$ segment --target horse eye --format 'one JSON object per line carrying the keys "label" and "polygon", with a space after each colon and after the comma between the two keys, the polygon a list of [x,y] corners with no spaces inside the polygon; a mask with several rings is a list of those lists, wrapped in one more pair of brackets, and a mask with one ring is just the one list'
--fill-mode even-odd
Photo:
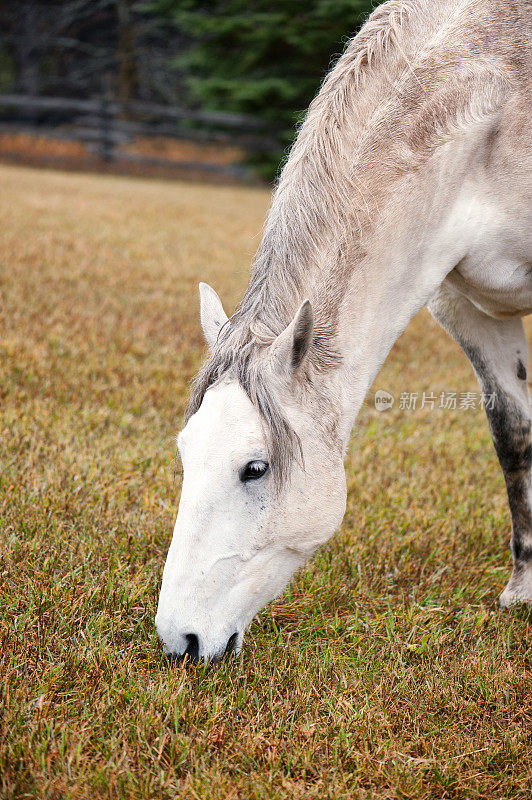
{"label": "horse eye", "polygon": [[241,481],[245,483],[246,482],[259,479],[265,475],[269,468],[269,464],[266,462],[257,460],[248,462],[240,471],[239,476]]}

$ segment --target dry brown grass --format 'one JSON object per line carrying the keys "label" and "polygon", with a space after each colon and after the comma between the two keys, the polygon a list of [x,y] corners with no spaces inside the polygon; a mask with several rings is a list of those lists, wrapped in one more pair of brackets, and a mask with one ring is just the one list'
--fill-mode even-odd
{"label": "dry brown grass", "polygon": [[[188,381],[202,358],[196,291],[198,278],[213,283],[231,309],[242,292],[269,198],[264,191],[67,174],[1,167],[2,229],[0,235],[0,533],[1,671],[0,789],[2,797],[97,798],[424,798],[529,798],[532,778],[531,622],[526,612],[499,613],[495,603],[509,573],[509,518],[503,483],[482,411],[375,411],[370,398],[364,406],[347,460],[349,506],[342,530],[274,605],[264,611],[248,633],[242,658],[212,670],[169,669],[156,639],[153,624],[158,587],[181,484],[172,482],[173,438],[183,414]],[[422,312],[399,341],[374,387],[400,391],[478,391],[470,368],[454,344]]]}
{"label": "dry brown grass", "polygon": [[[138,162],[118,160],[104,163],[99,155],[80,142],[54,138],[50,135],[0,132],[0,157],[4,162],[87,171],[131,174],[149,176],[207,180],[228,182],[229,177],[209,170],[209,165],[231,166],[240,164],[246,154],[242,149],[223,143],[200,143],[163,137],[136,137],[126,144],[116,146],[115,154],[119,156],[123,153],[139,157]],[[167,160],[167,164],[159,165],[149,161],[153,158]]]}

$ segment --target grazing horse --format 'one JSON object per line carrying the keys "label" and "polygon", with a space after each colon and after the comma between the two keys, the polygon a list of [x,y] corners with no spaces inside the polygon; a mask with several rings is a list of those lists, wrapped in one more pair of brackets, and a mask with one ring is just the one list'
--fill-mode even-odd
{"label": "grazing horse", "polygon": [[350,432],[367,392],[391,348],[412,317],[425,305],[468,355],[485,395],[491,395],[486,414],[505,479],[511,512],[513,571],[499,602],[532,601],[532,454],[531,411],[527,383],[528,351],[521,318],[532,311],[532,160],[530,146],[532,0],[391,0],[377,8],[327,76],[309,111],[281,174],[245,296],[229,320],[214,289],[200,283],[201,324],[211,353],[195,380],[185,427],[177,439],[185,475],[179,509],[163,577],[155,625],[168,657],[214,660],[241,648],[244,631],[256,613],[284,587],[292,575],[339,527],[345,510],[346,492],[343,458]]}

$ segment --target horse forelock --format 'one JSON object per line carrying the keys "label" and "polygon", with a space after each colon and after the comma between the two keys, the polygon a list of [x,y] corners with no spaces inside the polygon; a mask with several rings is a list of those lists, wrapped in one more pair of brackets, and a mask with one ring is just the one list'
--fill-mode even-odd
{"label": "horse forelock", "polygon": [[199,410],[207,389],[215,386],[224,380],[234,380],[241,386],[258,412],[263,423],[268,452],[275,483],[278,490],[288,479],[293,462],[301,456],[301,446],[299,438],[287,418],[278,389],[264,355],[266,348],[264,340],[252,338],[251,330],[244,332],[222,331],[219,341],[194,380],[186,417],[186,421]]}
{"label": "horse forelock", "polygon": [[[302,456],[300,440],[289,421],[283,407],[282,383],[276,380],[267,356],[269,348],[292,320],[298,308],[297,292],[289,292],[286,282],[284,295],[268,296],[268,285],[261,281],[261,271],[257,260],[248,289],[237,311],[220,331],[217,342],[193,382],[186,420],[198,411],[207,390],[225,380],[234,380],[238,382],[259,413],[264,427],[273,474],[278,488],[287,480],[294,460],[301,460]],[[291,381],[291,389],[301,397],[307,389],[312,388],[314,398],[321,398],[319,377],[338,367],[342,360],[335,346],[335,316],[330,310],[319,306],[314,322],[313,340],[306,360]],[[324,399],[323,413],[327,414]]]}

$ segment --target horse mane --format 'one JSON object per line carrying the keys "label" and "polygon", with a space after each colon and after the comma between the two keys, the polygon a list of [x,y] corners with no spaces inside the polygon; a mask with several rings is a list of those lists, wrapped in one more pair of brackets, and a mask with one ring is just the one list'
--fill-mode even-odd
{"label": "horse mane", "polygon": [[[335,344],[341,304],[355,265],[364,258],[363,234],[372,228],[382,191],[429,157],[434,150],[476,119],[482,119],[500,104],[504,91],[501,75],[482,62],[482,52],[473,62],[453,56],[447,69],[441,56],[437,66],[444,79],[435,88],[433,75],[436,55],[460,25],[460,15],[467,9],[470,18],[486,4],[480,0],[390,0],[375,10],[324,80],[321,90],[311,104],[280,176],[246,292],[236,312],[220,332],[217,342],[193,384],[186,420],[199,409],[206,390],[224,378],[237,380],[258,410],[266,428],[271,461],[280,486],[299,450],[298,438],[290,426],[265,365],[264,352],[290,322],[304,297],[311,299],[315,320],[313,343],[298,382],[301,387],[310,385],[319,392],[319,376],[338,367],[342,360]],[[397,130],[390,130],[390,114],[397,118]],[[401,118],[400,108],[410,115],[411,126]],[[425,23],[426,37],[420,30]]]}

